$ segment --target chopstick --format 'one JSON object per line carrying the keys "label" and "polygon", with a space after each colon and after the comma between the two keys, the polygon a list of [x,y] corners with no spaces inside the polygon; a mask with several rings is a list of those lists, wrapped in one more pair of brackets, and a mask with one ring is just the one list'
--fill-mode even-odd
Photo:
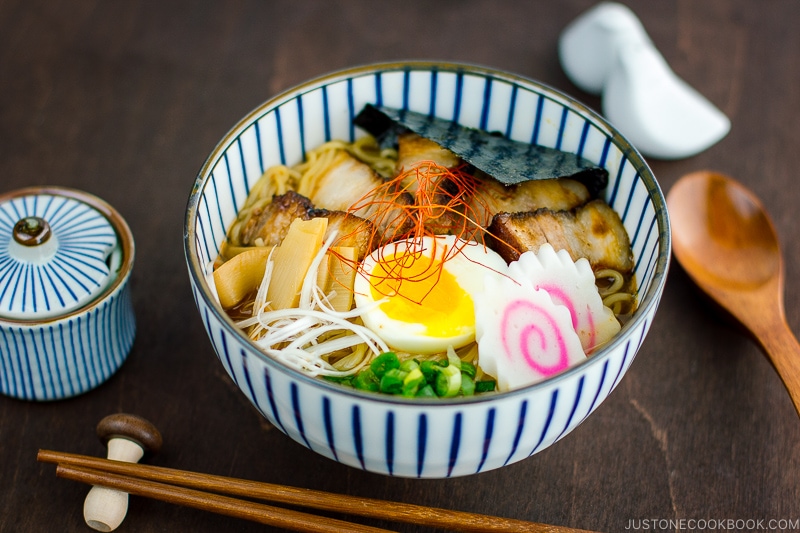
{"label": "chopstick", "polygon": [[92,469],[59,464],[56,471],[59,477],[96,485],[101,485],[120,490],[135,495],[148,497],[167,502],[195,508],[295,531],[321,533],[340,533],[352,531],[362,533],[385,533],[390,530],[382,529],[325,517],[320,517],[300,512],[233,498],[141,479]]}
{"label": "chopstick", "polygon": [[448,529],[452,531],[481,532],[590,533],[583,530],[460,511],[330,493],[326,492],[135,463],[130,463],[50,450],[39,450],[37,461],[57,464],[56,472],[59,477],[114,488],[133,494],[298,531],[338,532],[347,531],[375,532],[384,530],[239,499],[202,491],[208,491],[292,505],[319,510]]}

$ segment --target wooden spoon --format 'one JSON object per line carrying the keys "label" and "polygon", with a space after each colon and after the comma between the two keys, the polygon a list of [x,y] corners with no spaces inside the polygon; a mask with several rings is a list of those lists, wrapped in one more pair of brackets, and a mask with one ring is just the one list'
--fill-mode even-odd
{"label": "wooden spoon", "polygon": [[786,322],[783,297],[784,281],[784,265],[777,234],[767,213],[753,193],[731,178],[711,171],[699,171],[682,177],[669,192],[667,202],[672,228],[674,254],[687,273],[702,290],[737,319],[755,338],[772,363],[788,391],[796,410],[800,416],[800,345]]}

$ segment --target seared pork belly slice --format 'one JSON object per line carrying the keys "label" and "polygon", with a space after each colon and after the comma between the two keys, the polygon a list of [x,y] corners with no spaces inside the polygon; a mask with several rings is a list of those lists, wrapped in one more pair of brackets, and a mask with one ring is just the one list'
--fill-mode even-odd
{"label": "seared pork belly slice", "polygon": [[[400,134],[398,141],[398,159],[396,167],[398,174],[406,172],[400,186],[414,195],[416,204],[422,208],[420,212],[427,232],[433,234],[467,236],[477,239],[482,239],[482,235],[471,221],[475,218],[466,208],[470,199],[465,189],[472,188],[455,180],[467,180],[474,184],[475,179],[462,173],[457,179],[439,173],[442,169],[455,169],[464,163],[457,155],[433,141],[412,132]],[[425,210],[427,205],[444,207]],[[486,219],[484,226],[490,221]]]}
{"label": "seared pork belly slice", "polygon": [[347,211],[355,204],[360,204],[383,184],[383,180],[376,174],[370,166],[360,161],[346,152],[341,151],[336,157],[325,173],[314,179],[310,186],[310,190],[302,190],[316,207],[333,211]]}
{"label": "seared pork belly slice", "polygon": [[359,262],[375,249],[375,231],[374,224],[370,221],[343,211],[331,211],[324,209],[313,209],[309,212],[310,218],[328,218],[328,224],[324,238],[325,242],[335,230],[337,236],[332,246],[341,247],[351,247],[356,249]]}
{"label": "seared pork belly slice", "polygon": [[414,217],[414,199],[408,192],[394,193],[388,193],[382,190],[381,193],[375,196],[370,205],[354,212],[360,216],[370,220],[374,223],[380,238],[380,244],[387,244],[407,237],[415,227]]}
{"label": "seared pork belly slice", "polygon": [[305,220],[309,219],[308,211],[314,207],[309,199],[293,191],[289,191],[284,194],[274,196],[271,202],[262,208],[254,209],[243,230],[241,239],[244,246],[254,245],[258,237],[263,240],[263,246],[275,246],[280,244],[286,235],[293,220],[299,218]]}
{"label": "seared pork belly slice", "polygon": [[[396,172],[398,173],[407,170],[424,161],[431,161],[445,168],[453,168],[462,163],[461,159],[452,152],[433,141],[425,138],[413,132],[402,133],[398,138],[398,159],[396,165]],[[414,187],[414,183],[409,183],[410,187]],[[411,190],[412,194],[415,189]]]}
{"label": "seared pork belly slice", "polygon": [[522,213],[499,213],[495,215],[488,229],[487,243],[508,262],[518,259],[521,253],[529,250],[536,251],[543,243],[549,243],[557,250],[566,249],[574,261],[583,257],[589,261],[593,269],[610,268],[625,273],[630,273],[633,268],[633,259],[628,235],[617,213],[603,200],[597,199],[571,211],[543,209]]}
{"label": "seared pork belly slice", "polygon": [[490,177],[481,177],[477,195],[472,198],[470,205],[479,223],[484,226],[488,225],[495,214],[503,212],[507,213],[530,212],[545,208],[556,211],[573,209],[586,203],[590,198],[590,194],[585,185],[573,179],[565,178],[526,181],[516,185],[507,186]]}
{"label": "seared pork belly slice", "polygon": [[317,208],[332,211],[343,211],[360,218],[372,221],[378,234],[382,236],[382,242],[388,242],[396,236],[401,236],[413,228],[413,223],[409,217],[409,212],[403,207],[413,205],[414,201],[412,196],[406,192],[391,191],[372,168],[345,152],[341,152],[323,175],[316,178],[308,191],[310,199]]}

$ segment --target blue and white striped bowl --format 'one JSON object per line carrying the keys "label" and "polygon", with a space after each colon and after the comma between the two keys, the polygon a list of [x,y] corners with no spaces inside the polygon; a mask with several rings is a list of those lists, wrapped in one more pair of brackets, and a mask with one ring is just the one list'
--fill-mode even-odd
{"label": "blue and white striped bowl", "polygon": [[[0,195],[0,394],[27,400],[55,400],[75,396],[96,387],[114,374],[127,357],[135,336],[135,320],[128,281],[132,270],[134,251],[133,237],[123,218],[109,205],[95,196],[76,190],[57,187],[34,187]],[[43,243],[33,246],[22,244],[14,237],[17,224],[33,218],[42,226],[49,228]]]}
{"label": "blue and white striped bowl", "polygon": [[[615,129],[594,112],[569,97],[529,79],[481,67],[446,63],[409,62],[365,66],[330,74],[295,87],[264,103],[239,122],[219,143],[200,170],[189,199],[185,225],[185,252],[196,305],[219,360],[235,383],[265,418],[294,440],[320,454],[356,468],[392,476],[434,478],[461,476],[495,469],[531,456],[561,439],[591,414],[618,384],[636,356],[653,319],[665,284],[671,248],[668,215],[661,189],[642,157]],[[206,281],[226,233],[254,183],[270,165],[298,163],[306,151],[332,139],[352,140],[360,134],[351,120],[368,103],[416,111],[485,130],[501,132],[516,140],[574,152],[607,169],[611,178],[604,197],[620,215],[632,241],[640,307],[613,342],[592,357],[555,378],[509,393],[463,399],[420,401],[363,393],[307,377],[265,356],[241,334],[215,300]]]}

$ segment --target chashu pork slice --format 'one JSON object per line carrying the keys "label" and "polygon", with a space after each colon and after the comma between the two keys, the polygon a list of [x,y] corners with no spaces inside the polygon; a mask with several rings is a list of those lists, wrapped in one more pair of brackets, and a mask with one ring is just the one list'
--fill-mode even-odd
{"label": "chashu pork slice", "polygon": [[556,251],[563,249],[567,251],[572,259],[587,258],[593,269],[610,268],[625,274],[630,273],[634,266],[629,237],[617,213],[604,200],[596,199],[574,210],[560,210],[540,209],[532,212],[516,213],[499,213],[495,215],[488,229],[487,243],[508,262],[518,259],[521,253],[529,250],[537,251],[542,244],[550,243]]}
{"label": "chashu pork slice", "polygon": [[332,211],[343,211],[372,222],[381,242],[390,242],[396,235],[402,235],[413,227],[407,206],[413,205],[413,198],[410,194],[391,190],[387,187],[385,182],[366,164],[342,150],[325,173],[317,177],[307,193],[316,208]]}
{"label": "chashu pork slice", "polygon": [[570,210],[582,205],[590,200],[590,194],[585,185],[575,179],[563,178],[540,180],[530,180],[514,185],[506,185],[488,176],[480,179],[477,192],[471,201],[470,206],[472,211],[481,225],[485,226],[489,224],[495,214],[504,212],[509,213],[530,212],[545,208],[555,211]]}
{"label": "chashu pork slice", "polygon": [[383,185],[383,180],[366,164],[360,161],[345,151],[340,151],[324,173],[311,180],[309,184],[300,189],[301,193],[306,195],[316,207],[333,211],[348,211],[353,204],[361,203]]}
{"label": "chashu pork slice", "polygon": [[297,219],[308,220],[314,218],[328,218],[328,224],[324,238],[326,241],[333,231],[337,232],[335,246],[353,247],[357,250],[358,260],[362,259],[374,249],[373,240],[375,233],[374,225],[369,221],[346,212],[315,208],[309,199],[294,191],[289,191],[284,194],[274,196],[272,202],[266,205],[263,209],[255,210],[245,225],[242,242],[243,246],[253,246],[260,237],[262,246],[277,246],[282,243],[293,220]]}
{"label": "chashu pork slice", "polygon": [[328,223],[324,239],[328,239],[332,232],[336,230],[336,237],[332,246],[341,247],[351,247],[356,249],[357,259],[362,260],[375,249],[375,232],[373,222],[343,211],[331,211],[324,209],[313,209],[308,213],[313,218],[328,218]]}
{"label": "chashu pork slice", "polygon": [[[429,161],[446,168],[454,168],[458,166],[462,163],[461,159],[451,151],[443,147],[437,143],[412,132],[406,132],[398,136],[398,157],[396,165],[396,171],[398,174],[404,170],[408,170],[422,162]],[[415,192],[414,183],[407,183],[412,188],[411,192]]]}
{"label": "chashu pork slice", "polygon": [[[460,175],[455,178],[455,173],[449,176],[440,167],[450,170],[463,166],[464,162],[454,153],[435,142],[412,132],[408,132],[398,136],[398,159],[396,167],[398,175],[403,177],[400,187],[414,195],[414,203],[421,208],[418,212],[423,219],[425,230],[429,233],[439,235],[457,235],[463,238],[482,240],[482,234],[474,224],[475,218],[468,210],[470,199],[467,195],[472,183],[477,183],[473,177],[465,175],[462,171],[455,171]],[[479,226],[484,226],[490,222],[488,218]],[[461,179],[465,183],[457,183]]]}
{"label": "chashu pork slice", "polygon": [[262,241],[261,246],[277,246],[283,241],[293,220],[299,218],[306,220],[310,218],[308,213],[314,207],[308,198],[293,191],[289,191],[284,194],[274,196],[271,202],[262,208],[254,209],[250,217],[245,224],[241,236],[242,245],[247,246],[254,245],[259,237]]}

